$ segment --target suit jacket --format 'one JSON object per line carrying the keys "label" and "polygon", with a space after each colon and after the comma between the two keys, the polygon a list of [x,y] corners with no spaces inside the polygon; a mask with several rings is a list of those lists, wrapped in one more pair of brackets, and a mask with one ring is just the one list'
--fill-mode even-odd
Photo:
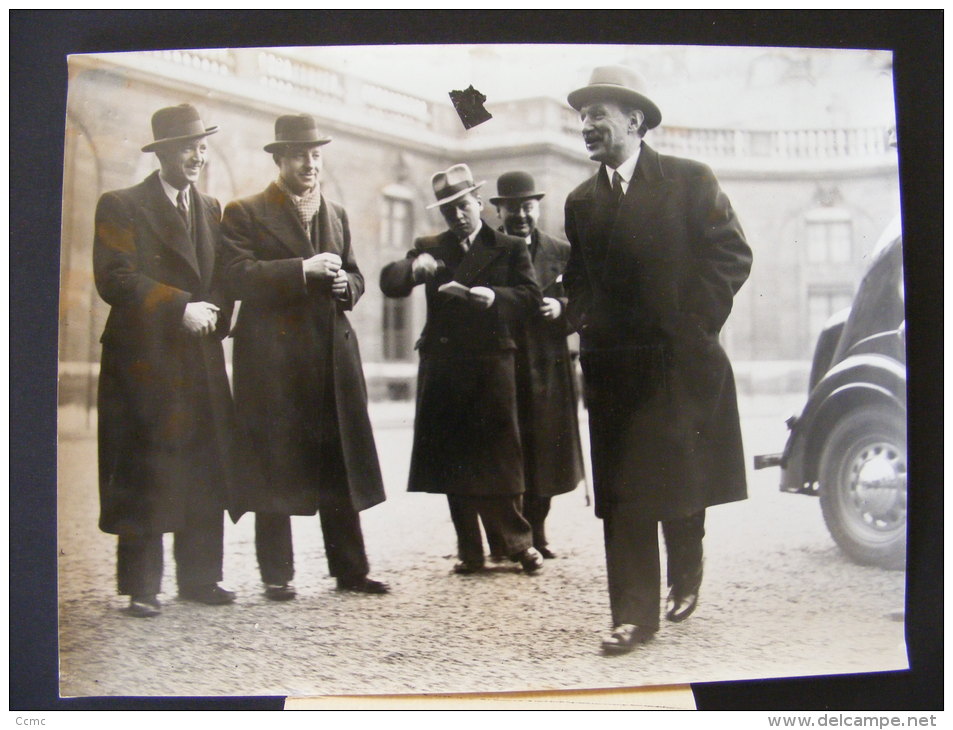
{"label": "suit jacket", "polygon": [[[254,456],[259,480],[242,493],[238,506],[245,510],[315,515],[322,493],[338,487],[342,469],[337,463],[343,455],[344,476],[354,509],[363,510],[386,499],[374,439],[367,411],[367,395],[357,337],[346,315],[364,293],[364,280],[356,262],[345,209],[322,197],[310,241],[289,198],[274,182],[262,193],[228,204],[223,217],[223,266],[230,293],[242,301],[234,333],[234,393],[245,451]],[[339,254],[348,279],[348,296],[343,302],[332,297],[330,281],[305,280],[301,262],[319,251]]]}
{"label": "suit jacket", "polygon": [[530,249],[535,276],[543,296],[557,299],[562,305],[560,316],[554,320],[545,319],[538,310],[519,323],[517,334],[516,378],[527,493],[546,497],[572,491],[585,477],[577,414],[578,404],[574,361],[570,355],[567,339],[570,328],[566,315],[567,301],[562,283],[562,275],[570,254],[570,243],[536,229],[533,233]]}
{"label": "suit jacket", "polygon": [[[233,412],[221,343],[228,330],[233,306],[224,291],[216,249],[219,239],[220,206],[217,200],[191,189],[192,236],[175,206],[165,194],[156,171],[135,187],[105,193],[97,203],[93,257],[95,282],[100,295],[111,307],[102,337],[102,361],[99,392],[99,465],[101,505],[100,526],[106,532],[129,535],[173,531],[184,528],[186,516],[196,510],[222,508],[238,478],[233,466]],[[181,322],[186,304],[204,300],[220,306],[215,335],[200,337],[186,333]],[[209,461],[219,463],[209,473]]]}
{"label": "suit jacket", "polygon": [[[541,299],[524,241],[492,230],[485,222],[470,250],[464,254],[455,235],[448,231],[439,235],[417,239],[406,258],[383,267],[380,284],[385,296],[408,297],[416,284],[412,271],[413,259],[426,251],[442,265],[434,277],[426,282],[427,320],[417,346],[421,354],[417,393],[417,409],[409,486],[411,491],[487,496],[521,494],[524,489],[523,468],[517,415],[513,357],[517,322],[539,308]],[[480,309],[469,302],[438,292],[439,285],[454,280],[468,287],[485,286],[495,291],[495,301],[489,309]]]}
{"label": "suit jacket", "polygon": [[593,463],[597,514],[615,502],[635,502],[647,515],[663,519],[690,514],[711,505],[746,497],[745,473],[733,373],[717,336],[731,310],[733,297],[748,276],[752,256],[732,207],[708,167],[690,160],[661,155],[643,144],[633,180],[617,209],[612,202],[604,169],[569,193],[566,203],[566,232],[573,249],[563,278],[569,298],[569,316],[580,333],[581,356],[593,429]]}

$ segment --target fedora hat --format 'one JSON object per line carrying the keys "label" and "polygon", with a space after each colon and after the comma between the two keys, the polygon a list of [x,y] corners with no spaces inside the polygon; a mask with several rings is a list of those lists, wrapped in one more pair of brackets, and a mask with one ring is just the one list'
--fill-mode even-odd
{"label": "fedora hat", "polygon": [[205,127],[196,108],[186,103],[175,106],[160,109],[153,114],[151,121],[154,140],[140,149],[144,152],[150,152],[166,144],[204,137],[218,132],[218,126]]}
{"label": "fedora hat", "polygon": [[468,165],[462,163],[451,166],[447,170],[435,173],[432,177],[431,182],[437,202],[426,206],[428,210],[452,201],[482,186],[485,182],[474,183],[472,174]]}
{"label": "fedora hat", "polygon": [[568,103],[577,111],[596,100],[614,100],[633,104],[644,113],[646,127],[652,129],[661,123],[661,112],[646,94],[646,82],[638,72],[625,66],[614,65],[597,67],[593,70],[588,85],[571,92],[568,96]]}
{"label": "fedora hat", "polygon": [[275,122],[275,141],[264,146],[265,152],[275,152],[284,146],[297,144],[322,145],[332,142],[332,138],[323,135],[319,132],[315,119],[310,115],[306,114],[280,115]]}
{"label": "fedora hat", "polygon": [[535,190],[535,183],[533,177],[528,173],[520,171],[513,171],[501,174],[497,181],[497,196],[489,198],[491,205],[496,205],[500,202],[505,200],[540,199],[546,194]]}

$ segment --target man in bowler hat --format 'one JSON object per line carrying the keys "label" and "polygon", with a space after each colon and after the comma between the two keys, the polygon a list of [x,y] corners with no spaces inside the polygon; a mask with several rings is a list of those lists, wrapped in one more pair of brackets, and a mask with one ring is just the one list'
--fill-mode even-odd
{"label": "man in bowler hat", "polygon": [[381,290],[389,297],[406,297],[420,283],[426,288],[427,320],[418,345],[420,356],[414,437],[409,480],[410,491],[446,494],[457,537],[459,562],[453,568],[458,575],[480,572],[485,562],[480,522],[491,545],[497,545],[528,574],[542,569],[543,559],[532,546],[532,529],[519,510],[524,481],[514,376],[517,322],[538,311],[542,303],[525,242],[490,228],[481,218],[483,203],[476,191],[484,182],[475,183],[468,165],[458,164],[433,175],[431,182],[438,206],[449,228],[439,235],[418,238],[406,258],[386,265],[381,274]]}
{"label": "man in bowler hat", "polygon": [[252,459],[251,478],[236,500],[236,510],[255,512],[256,551],[265,597],[279,602],[295,598],[291,515],[319,515],[329,570],[339,590],[376,594],[388,593],[388,585],[368,577],[369,567],[358,513],[386,499],[367,407],[367,397],[357,337],[346,315],[364,294],[364,280],[356,261],[345,209],[321,194],[322,147],[330,142],[309,114],[282,115],[275,121],[275,140],[264,146],[278,168],[277,178],[261,193],[228,204],[223,217],[223,264],[230,293],[241,303],[234,334],[234,394],[244,450]]}
{"label": "man in bowler hat", "polygon": [[533,530],[533,545],[545,559],[552,559],[556,554],[550,549],[545,527],[553,496],[571,491],[585,478],[577,415],[578,401],[572,360],[566,338],[570,332],[565,315],[566,301],[562,285],[562,276],[571,251],[569,243],[539,230],[540,201],[546,193],[537,190],[532,175],[521,170],[503,173],[497,180],[497,195],[489,200],[496,208],[506,233],[520,238],[525,242],[543,298],[540,308],[516,326],[517,349],[515,364],[520,431],[524,461],[525,492],[521,511]]}
{"label": "man in bowler hat", "polygon": [[733,371],[717,337],[732,308],[733,297],[748,277],[752,256],[735,213],[709,167],[697,162],[659,154],[642,141],[646,131],[659,125],[662,114],[646,93],[642,77],[624,66],[596,67],[588,85],[569,94],[568,103],[581,114],[583,138],[591,159],[601,163],[598,172],[569,193],[565,206],[565,229],[572,248],[564,279],[568,300],[568,316],[580,332],[580,354],[589,412],[596,513],[603,521],[613,631],[601,642],[605,654],[625,653],[653,637],[659,627],[660,580],[658,526],[661,522],[667,550],[669,596],[665,618],[680,623],[696,609],[702,577],[705,508],[746,498],[746,481]]}
{"label": "man in bowler hat", "polygon": [[128,612],[137,618],[159,615],[163,556],[162,533],[173,532],[179,598],[212,605],[230,604],[236,595],[222,587],[223,511],[235,482],[232,404],[220,340],[228,334],[232,306],[223,289],[218,258],[220,203],[195,188],[208,156],[207,139],[218,127],[204,125],[195,107],[185,104],[158,110],[152,117],[153,140],[141,149],[156,154],[161,168],[133,187],[105,193],[99,200],[95,217],[94,272],[97,291],[111,307],[102,337],[102,360],[98,392],[100,512],[100,529],[118,535],[118,593],[130,596]]}

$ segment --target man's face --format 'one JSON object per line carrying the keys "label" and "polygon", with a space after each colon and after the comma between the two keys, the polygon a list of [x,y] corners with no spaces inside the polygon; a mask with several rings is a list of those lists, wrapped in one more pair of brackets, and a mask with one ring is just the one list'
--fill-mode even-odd
{"label": "man's face", "polygon": [[604,163],[613,168],[617,167],[635,152],[642,140],[637,132],[644,116],[640,109],[628,113],[613,101],[599,101],[582,107],[580,114],[583,123],[582,134],[592,160]]}
{"label": "man's face", "polygon": [[160,163],[163,177],[169,184],[178,189],[183,189],[190,184],[196,183],[207,161],[208,147],[204,138],[174,144],[167,145],[155,150]]}
{"label": "man's face", "polygon": [[286,148],[279,153],[277,159],[281,179],[290,190],[297,195],[301,195],[314,188],[318,181],[321,168],[321,154],[319,145],[294,145]]}
{"label": "man's face", "polygon": [[539,216],[539,201],[535,198],[527,199],[505,200],[499,203],[498,212],[503,222],[505,233],[525,238],[531,235],[536,227]]}
{"label": "man's face", "polygon": [[450,229],[461,240],[467,238],[478,228],[483,204],[479,197],[471,193],[467,194],[453,201],[441,205],[439,209]]}

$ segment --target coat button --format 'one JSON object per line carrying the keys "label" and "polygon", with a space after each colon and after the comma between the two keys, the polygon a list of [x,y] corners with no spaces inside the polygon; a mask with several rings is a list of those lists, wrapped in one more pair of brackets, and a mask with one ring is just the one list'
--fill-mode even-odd
{"label": "coat button", "polygon": [[350,334],[350,332],[349,330],[345,330],[344,335],[346,339],[348,339]]}
{"label": "coat button", "polygon": [[439,338],[439,342],[442,344],[446,344],[449,342],[449,338],[443,336]]}

